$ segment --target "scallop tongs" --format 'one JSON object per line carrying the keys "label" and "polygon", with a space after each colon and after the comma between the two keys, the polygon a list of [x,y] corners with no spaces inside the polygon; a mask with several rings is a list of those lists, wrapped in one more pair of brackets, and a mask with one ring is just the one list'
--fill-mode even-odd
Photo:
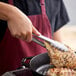
{"label": "scallop tongs", "polygon": [[38,36],[34,34],[33,33],[32,41],[33,41],[45,48],[46,48],[44,42],[39,40],[36,38],[34,37],[37,37],[41,39],[50,43],[50,45],[51,45],[61,50],[62,51],[68,51],[68,48],[63,44],[59,42],[49,38],[42,35]]}

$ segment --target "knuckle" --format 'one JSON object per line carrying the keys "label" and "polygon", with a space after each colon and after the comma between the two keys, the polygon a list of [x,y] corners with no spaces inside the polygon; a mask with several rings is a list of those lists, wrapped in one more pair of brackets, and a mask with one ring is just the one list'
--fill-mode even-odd
{"label": "knuckle", "polygon": [[21,36],[21,34],[19,33],[12,33],[12,36],[18,38],[22,37]]}
{"label": "knuckle", "polygon": [[15,33],[11,33],[11,34],[14,38],[16,35]]}
{"label": "knuckle", "polygon": [[26,32],[22,32],[21,35],[22,36],[26,36]]}
{"label": "knuckle", "polygon": [[32,34],[32,32],[30,31],[28,31],[27,34]]}

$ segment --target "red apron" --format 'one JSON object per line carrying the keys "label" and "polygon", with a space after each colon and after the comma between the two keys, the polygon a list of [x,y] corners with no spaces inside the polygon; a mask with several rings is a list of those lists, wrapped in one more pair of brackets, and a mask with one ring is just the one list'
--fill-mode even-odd
{"label": "red apron", "polygon": [[[33,42],[28,43],[19,39],[17,39],[11,36],[11,35],[8,29],[7,30],[3,39],[1,43],[0,44],[0,73],[5,73],[3,72],[14,70],[20,66],[21,66],[21,61],[23,57],[34,56],[41,53],[47,52],[45,48],[44,48],[32,41]],[[52,36],[51,30],[51,26],[47,16],[46,15],[45,4],[44,0],[40,0],[42,13],[40,14],[42,15],[36,15],[28,16],[32,22],[33,24],[39,32],[43,35],[47,37],[52,38],[51,36]],[[9,3],[12,4],[12,1],[11,3],[12,0],[9,0]]]}

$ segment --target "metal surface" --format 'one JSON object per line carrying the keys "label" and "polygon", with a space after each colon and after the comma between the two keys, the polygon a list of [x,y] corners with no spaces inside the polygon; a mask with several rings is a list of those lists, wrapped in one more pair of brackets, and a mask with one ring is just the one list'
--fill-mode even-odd
{"label": "metal surface", "polygon": [[[34,34],[33,35],[41,39],[50,43],[50,45],[51,45],[63,51],[68,51],[68,48],[63,44],[57,41],[51,39],[42,35],[38,36]],[[37,39],[33,37],[32,40],[33,41],[44,47],[45,47],[45,44],[41,41],[40,41]]]}
{"label": "metal surface", "polygon": [[37,39],[33,37],[32,40],[33,41],[45,48],[45,44]]}
{"label": "metal surface", "polygon": [[33,73],[34,71],[35,76],[45,76],[47,72],[48,69],[50,68],[54,68],[55,66],[50,64],[50,59],[48,55],[48,53],[42,53],[44,54],[40,54],[33,57],[34,58],[28,57],[24,58],[22,62],[25,67],[27,67],[28,62],[26,65],[25,62],[25,61],[31,58],[29,65],[29,68],[32,69]]}
{"label": "metal surface", "polygon": [[54,65],[46,64],[47,65],[43,65],[39,67],[36,71],[37,72],[40,74],[45,76],[47,73],[48,69],[54,68],[55,66]]}

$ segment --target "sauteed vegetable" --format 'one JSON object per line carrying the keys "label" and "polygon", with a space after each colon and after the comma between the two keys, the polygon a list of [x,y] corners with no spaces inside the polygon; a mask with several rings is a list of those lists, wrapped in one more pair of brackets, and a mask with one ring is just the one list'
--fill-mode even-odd
{"label": "sauteed vegetable", "polygon": [[47,76],[76,76],[76,71],[72,70],[73,69],[63,68],[52,68],[54,69],[49,69],[47,73]]}
{"label": "sauteed vegetable", "polygon": [[[61,51],[58,49],[54,47],[47,42],[45,42],[46,47],[48,51],[48,54],[50,58],[50,62],[52,62],[52,64],[57,68],[51,69],[50,68],[49,72],[53,74],[54,73],[56,73],[53,75],[50,74],[49,76],[65,76],[63,75],[55,75],[55,74],[59,73],[60,74],[63,72],[61,71],[66,72],[64,71],[71,73],[72,73],[72,71],[76,69],[76,55],[74,51],[70,48],[67,46],[68,47],[68,51],[67,52],[63,51]],[[74,76],[76,76],[76,71],[74,71],[75,75]],[[70,75],[72,76],[74,75]],[[63,68],[63,69],[62,70],[62,68]],[[64,69],[65,68],[67,69]],[[72,70],[71,71],[71,69],[72,69]],[[71,72],[69,72],[69,71],[70,71]],[[53,72],[53,73],[52,73],[52,72]]]}

